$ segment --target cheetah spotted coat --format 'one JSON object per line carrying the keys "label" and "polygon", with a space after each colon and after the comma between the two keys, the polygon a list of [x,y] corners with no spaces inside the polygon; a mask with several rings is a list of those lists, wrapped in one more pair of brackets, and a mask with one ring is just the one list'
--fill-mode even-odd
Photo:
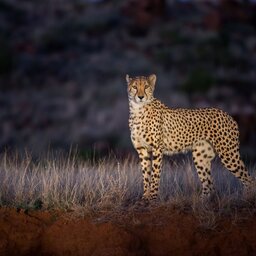
{"label": "cheetah spotted coat", "polygon": [[237,124],[231,116],[221,110],[213,108],[195,109],[172,109],[167,107],[153,96],[156,80],[156,76],[152,75],[148,77],[140,77],[130,78],[127,74],[126,79],[128,86],[128,93],[130,113],[129,122],[132,143],[137,151],[140,159],[143,175],[144,190],[143,199],[149,200],[158,198],[159,185],[163,154],[172,154],[191,150],[194,162],[197,172],[202,184],[202,197],[209,196],[213,189],[213,184],[211,176],[211,162],[216,155],[220,157],[222,164],[233,174],[247,187],[251,184],[252,180],[247,171],[239,153],[239,133]]}

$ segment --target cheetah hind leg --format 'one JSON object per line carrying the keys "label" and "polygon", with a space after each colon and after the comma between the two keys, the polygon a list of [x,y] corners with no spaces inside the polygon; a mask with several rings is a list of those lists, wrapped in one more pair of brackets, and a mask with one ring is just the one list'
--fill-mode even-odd
{"label": "cheetah hind leg", "polygon": [[249,175],[248,171],[245,166],[245,165],[240,156],[239,150],[237,148],[235,151],[231,152],[231,151],[224,154],[220,153],[219,156],[224,167],[240,180],[244,186],[244,195],[249,198],[251,194],[251,189],[253,189],[254,182],[253,178]]}
{"label": "cheetah hind leg", "polygon": [[214,190],[213,183],[211,175],[211,162],[214,158],[216,154],[215,153],[213,146],[208,142],[204,140],[200,141],[199,141],[193,145],[192,154],[194,163],[200,180],[202,185],[202,191],[200,197],[203,200],[209,198],[212,193]]}

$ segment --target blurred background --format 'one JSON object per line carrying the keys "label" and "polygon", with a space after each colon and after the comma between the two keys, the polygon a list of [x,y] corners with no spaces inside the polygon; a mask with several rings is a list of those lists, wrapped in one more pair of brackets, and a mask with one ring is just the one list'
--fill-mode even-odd
{"label": "blurred background", "polygon": [[125,1],[111,0],[47,0],[43,1],[27,0],[0,0],[0,150],[29,150],[33,155],[37,156],[51,150],[60,150],[69,151],[70,147],[76,148],[82,157],[105,156],[113,152],[116,156],[125,156],[134,151],[130,141],[128,123],[128,106],[125,77],[127,73],[131,76],[155,73],[158,79],[155,95],[170,107],[205,107],[209,106],[221,108],[230,113],[239,123],[241,134],[241,151],[246,160],[256,160],[256,6],[256,1],[248,0],[241,1],[225,0],[199,1],[179,0],[129,0]]}

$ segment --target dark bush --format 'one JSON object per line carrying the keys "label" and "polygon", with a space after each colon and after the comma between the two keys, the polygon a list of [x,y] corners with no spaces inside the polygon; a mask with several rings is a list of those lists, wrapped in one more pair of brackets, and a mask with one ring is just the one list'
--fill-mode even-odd
{"label": "dark bush", "polygon": [[204,92],[208,90],[215,82],[215,80],[208,70],[207,72],[207,70],[200,68],[196,68],[198,69],[193,70],[188,76],[186,80],[182,86],[182,88],[185,92],[189,93],[198,92]]}

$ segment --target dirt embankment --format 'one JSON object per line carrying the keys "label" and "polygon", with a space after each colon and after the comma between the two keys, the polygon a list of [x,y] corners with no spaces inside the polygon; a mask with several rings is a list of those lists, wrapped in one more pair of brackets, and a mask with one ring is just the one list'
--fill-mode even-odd
{"label": "dirt embankment", "polygon": [[27,213],[13,209],[0,208],[0,255],[117,255],[198,255],[256,255],[256,221],[255,216],[236,222],[230,220],[220,221],[214,230],[207,230],[203,228],[196,218],[189,214],[179,212],[174,210],[156,209],[149,212],[130,212],[126,214],[115,216],[111,220],[102,215],[93,218],[89,217],[79,218],[73,217],[66,213],[46,212],[39,211]]}

